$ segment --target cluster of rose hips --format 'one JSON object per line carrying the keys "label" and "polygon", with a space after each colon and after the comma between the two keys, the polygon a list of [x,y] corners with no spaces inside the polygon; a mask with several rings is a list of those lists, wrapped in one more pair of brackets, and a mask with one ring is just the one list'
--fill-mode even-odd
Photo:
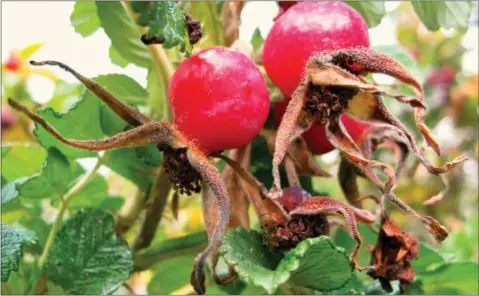
{"label": "cluster of rose hips", "polygon": [[[369,38],[366,24],[360,15],[346,4],[339,2],[293,2],[283,7],[284,11],[277,19],[265,42],[263,50],[263,63],[269,77],[282,92],[285,99],[274,105],[274,116],[278,126],[273,159],[275,183],[270,192],[247,172],[229,162],[249,187],[248,195],[260,218],[265,232],[265,244],[283,251],[292,248],[303,239],[328,233],[329,225],[325,217],[330,214],[339,214],[345,217],[348,232],[359,242],[352,256],[357,268],[356,256],[361,240],[355,222],[373,223],[378,216],[327,197],[312,197],[298,186],[282,190],[278,177],[277,168],[287,153],[292,141],[302,136],[312,154],[323,154],[337,148],[343,152],[357,174],[367,177],[377,185],[385,196],[423,221],[428,229],[438,237],[444,236],[444,230],[432,217],[422,217],[393,195],[394,176],[388,166],[372,159],[372,152],[380,141],[390,141],[402,148],[403,156],[412,150],[433,173],[440,173],[449,168],[434,168],[419,153],[414,140],[401,124],[384,109],[381,96],[390,95],[365,82],[363,75],[372,72],[382,72],[393,76],[412,86],[421,95],[422,88],[402,66],[388,57],[369,50]],[[219,172],[210,159],[219,155],[222,151],[247,146],[262,130],[270,109],[270,98],[264,77],[250,58],[239,52],[221,46],[199,51],[181,63],[172,78],[168,91],[168,99],[174,115],[173,124],[152,120],[116,98],[104,88],[65,65],[54,61],[32,62],[33,65],[56,65],[73,74],[117,114],[135,128],[106,139],[85,141],[64,138],[44,120],[15,101],[9,100],[11,107],[23,112],[65,144],[78,148],[98,151],[155,144],[165,154],[163,167],[177,191],[184,193],[198,192],[205,185],[211,192],[219,209],[216,226],[210,235],[208,247],[196,257],[191,282],[197,293],[204,293],[204,266],[208,257],[216,252],[230,218],[230,203],[227,190]],[[362,102],[365,106],[372,103],[373,114],[345,113]],[[398,95],[390,96],[422,109],[422,97],[416,99]],[[383,184],[372,171],[372,167],[381,167],[391,179]],[[430,144],[435,142],[421,121],[421,111],[417,111],[418,125]],[[354,190],[349,190],[347,177],[342,183],[345,194],[358,195]],[[358,205],[360,196],[347,196],[353,204]],[[378,204],[382,208],[379,199],[372,197]]]}

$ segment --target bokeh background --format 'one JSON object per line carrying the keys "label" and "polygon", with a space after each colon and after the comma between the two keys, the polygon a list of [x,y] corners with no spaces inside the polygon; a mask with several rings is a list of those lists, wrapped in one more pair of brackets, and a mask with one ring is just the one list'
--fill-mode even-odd
{"label": "bokeh background", "polygon": [[[444,154],[438,158],[431,150],[426,151],[428,157],[437,163],[442,163],[462,154],[466,155],[471,159],[445,175],[449,187],[442,201],[432,206],[423,205],[423,201],[440,192],[444,185],[439,178],[429,175],[422,167],[418,167],[413,178],[403,178],[397,188],[397,194],[419,211],[436,217],[451,229],[451,236],[439,248],[442,252],[463,260],[477,260],[478,256],[478,105],[478,72],[479,40],[477,2],[474,7],[467,29],[441,29],[435,32],[428,31],[415,15],[409,3],[401,2],[385,2],[387,14],[376,27],[369,29],[372,46],[396,47],[414,60],[413,71],[425,82],[426,98],[428,106],[426,121],[441,145]],[[31,58],[38,60],[52,59],[64,62],[88,77],[114,73],[126,74],[145,87],[147,83],[147,70],[131,64],[123,67],[112,61],[110,53],[110,40],[101,28],[86,38],[74,31],[70,19],[75,2],[10,2],[2,2],[2,109],[8,96],[24,96],[41,105],[45,104],[60,110],[81,98],[77,81],[66,72],[56,69],[47,72],[13,71],[4,67],[7,61],[26,47],[35,44],[36,51]],[[203,228],[199,198],[193,197],[181,199],[178,219],[173,219],[172,214],[167,212],[157,240],[176,237]],[[246,5],[241,16],[240,39],[249,43],[257,27],[263,37],[267,35],[279,8],[275,2],[252,1]],[[139,292],[146,291],[148,283],[153,283],[147,288],[150,293],[188,292],[187,278],[178,277],[178,283],[166,282],[154,269],[140,274],[129,283]],[[36,142],[30,133],[32,123],[14,119],[9,120],[2,110],[2,144],[17,142]],[[130,197],[136,193],[136,185],[103,166],[99,171],[107,178],[110,194],[121,196],[123,200],[118,207],[127,207]],[[315,191],[326,193],[339,199],[343,198],[336,179],[314,178],[312,185]],[[409,231],[419,236],[432,245],[436,245],[418,223],[400,212],[394,211],[393,216]],[[317,158],[323,167],[334,174],[338,170],[339,154],[334,151]],[[170,262],[166,259],[160,269],[179,268],[179,272],[188,273],[192,258],[180,257]],[[403,106],[391,103],[391,107],[396,115],[413,128],[412,113]],[[57,212],[57,205],[46,203],[42,209],[42,218],[47,224],[52,222]],[[11,222],[28,213],[18,210],[2,211],[2,221]],[[375,81],[394,87],[393,80],[376,74]],[[85,168],[91,167],[95,161],[87,158],[80,161]],[[371,191],[375,190],[366,182],[361,181],[361,186]]]}

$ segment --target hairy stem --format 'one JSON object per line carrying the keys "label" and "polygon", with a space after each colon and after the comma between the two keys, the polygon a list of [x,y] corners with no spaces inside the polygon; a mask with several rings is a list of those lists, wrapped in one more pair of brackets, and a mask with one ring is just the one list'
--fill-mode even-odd
{"label": "hairy stem", "polygon": [[62,219],[68,205],[71,201],[74,196],[92,179],[99,168],[103,164],[102,157],[98,157],[97,162],[93,168],[88,172],[63,196],[59,211],[52,227],[49,234],[39,261],[39,272],[42,272],[48,258],[49,251],[53,244],[56,235],[62,223]]}

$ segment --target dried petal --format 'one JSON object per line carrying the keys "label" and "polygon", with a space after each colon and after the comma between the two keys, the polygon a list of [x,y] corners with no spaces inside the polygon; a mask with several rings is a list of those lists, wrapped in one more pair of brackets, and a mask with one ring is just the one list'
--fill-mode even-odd
{"label": "dried petal", "polygon": [[371,259],[371,265],[375,266],[368,273],[373,279],[379,279],[383,289],[390,293],[392,290],[389,281],[396,280],[400,280],[400,288],[403,293],[407,284],[411,283],[415,275],[412,267],[409,262],[416,258],[419,250],[419,243],[417,239],[403,232],[395,222],[385,215],[382,221],[377,243],[373,251]]}

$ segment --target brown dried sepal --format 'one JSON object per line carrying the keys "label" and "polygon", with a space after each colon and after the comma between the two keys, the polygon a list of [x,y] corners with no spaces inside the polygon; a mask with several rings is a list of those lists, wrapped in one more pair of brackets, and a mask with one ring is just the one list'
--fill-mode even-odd
{"label": "brown dried sepal", "polygon": [[419,250],[419,244],[418,240],[410,235],[403,232],[395,222],[388,217],[384,216],[381,223],[381,228],[378,237],[377,243],[372,253],[371,264],[374,268],[368,271],[368,275],[375,279],[379,279],[381,285],[386,292],[393,292],[389,281],[396,280],[400,280],[400,288],[403,293],[406,289],[407,285],[411,283],[415,275],[415,273],[409,262],[416,258]]}

